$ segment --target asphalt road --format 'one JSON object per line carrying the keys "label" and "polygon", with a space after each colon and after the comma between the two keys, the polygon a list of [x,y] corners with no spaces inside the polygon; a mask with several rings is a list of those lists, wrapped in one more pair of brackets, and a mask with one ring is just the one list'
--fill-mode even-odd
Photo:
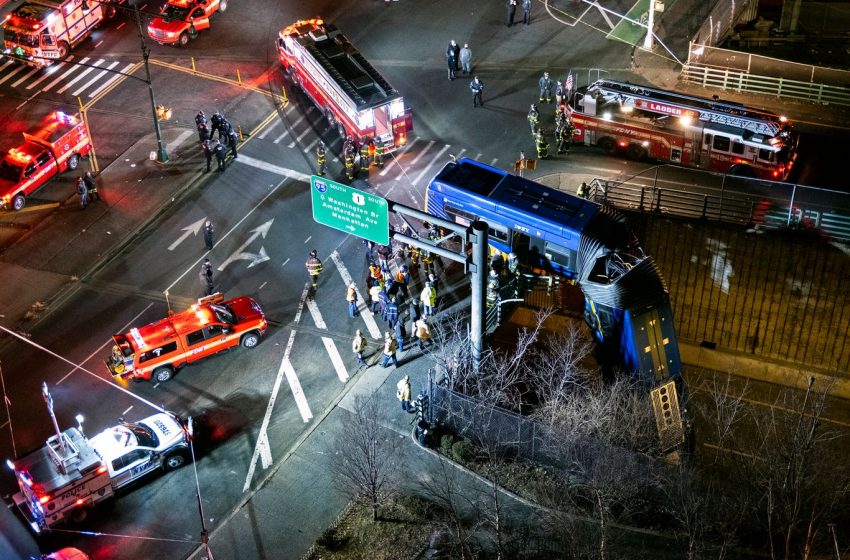
{"label": "asphalt road", "polygon": [[[540,72],[577,71],[581,85],[589,67],[609,69],[611,77],[634,79],[628,70],[630,46],[604,40],[604,17],[589,13],[586,25],[569,26],[536,14],[534,26],[505,28],[501,3],[483,9],[476,1],[317,3],[280,2],[271,7],[255,0],[231,3],[227,13],[213,16],[211,28],[183,50],[151,44],[153,80],[158,102],[172,108],[176,117],[164,126],[192,131],[194,112],[220,110],[246,132],[269,117],[225,173],[209,176],[180,205],[165,211],[149,229],[31,334],[31,339],[85,368],[78,370],[29,346],[16,344],[2,355],[18,450],[35,448],[50,432],[38,387],[43,379],[52,385],[60,426],[70,425],[76,412],[84,413],[89,430],[105,427],[121,415],[133,420],[151,412],[144,404],[108,386],[102,358],[108,353],[111,335],[165,316],[165,290],[174,309],[181,309],[199,295],[197,269],[204,249],[198,236],[184,236],[185,229],[205,218],[214,220],[218,234],[213,259],[217,287],[230,295],[250,294],[261,302],[274,326],[254,351],[238,350],[186,369],[168,383],[129,385],[131,392],[183,415],[203,415],[217,428],[215,441],[199,451],[198,469],[208,525],[215,526],[256,480],[250,469],[261,469],[256,448],[265,416],[273,461],[338,394],[354,365],[347,345],[354,328],[374,328],[361,320],[348,320],[343,299],[347,274],[360,282],[364,265],[360,243],[312,222],[304,174],[312,172],[314,144],[323,137],[338,154],[339,141],[318,114],[297,92],[288,91],[290,103],[282,108],[279,97],[282,81],[272,44],[280,27],[296,19],[320,14],[337,24],[414,107],[415,132],[408,147],[397,153],[382,172],[371,175],[369,187],[402,203],[420,207],[426,182],[454,153],[510,169],[520,150],[534,152],[525,116]],[[147,85],[135,79],[116,79],[99,68],[132,69],[140,77],[138,38],[132,25],[121,18],[73,51],[74,60],[98,65],[96,70],[67,64],[36,73],[0,62],[0,114],[7,123],[7,141],[51,110],[97,100],[88,112],[102,168],[152,128]],[[194,547],[199,529],[191,469],[184,469],[124,492],[116,507],[91,520],[90,528],[107,533],[165,540],[65,535],[47,544],[75,543],[101,557],[181,557]],[[565,171],[577,177],[636,175],[650,166],[608,157],[591,150],[575,150],[571,156],[542,162],[537,174]],[[450,38],[472,44],[474,70],[486,82],[485,108],[473,110],[465,77],[450,83],[445,74],[444,47]],[[316,247],[326,264],[314,306],[304,307],[305,255]],[[69,183],[59,179],[38,196],[67,202]],[[166,171],[173,176],[199,173],[200,160]],[[282,387],[272,408],[268,399],[279,379]],[[2,495],[13,489],[10,477],[1,478]],[[239,78],[262,91],[248,93],[238,82]],[[333,158],[330,171],[338,176],[342,166]],[[5,438],[0,453],[12,455]],[[155,11],[155,4],[145,4],[143,12]],[[339,264],[327,257],[337,250]],[[190,72],[193,58],[199,73]]]}

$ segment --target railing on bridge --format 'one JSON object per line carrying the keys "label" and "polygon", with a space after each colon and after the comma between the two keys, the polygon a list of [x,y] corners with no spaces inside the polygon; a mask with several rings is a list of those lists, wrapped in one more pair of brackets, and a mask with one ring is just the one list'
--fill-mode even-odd
{"label": "railing on bridge", "polygon": [[[800,185],[750,179],[662,165],[627,179],[594,179],[589,186],[591,200],[626,210],[663,214],[679,217],[721,222],[775,230],[786,229],[815,230],[830,238],[850,241],[850,195],[837,191]],[[663,177],[668,169],[673,170],[676,179]],[[678,185],[701,185],[694,190],[683,189]],[[688,178],[693,174],[699,174],[694,180]]]}

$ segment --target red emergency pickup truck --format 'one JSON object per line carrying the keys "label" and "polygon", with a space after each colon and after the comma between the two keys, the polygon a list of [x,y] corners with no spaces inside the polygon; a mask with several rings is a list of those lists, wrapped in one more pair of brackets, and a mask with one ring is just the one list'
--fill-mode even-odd
{"label": "red emergency pickup truck", "polygon": [[0,206],[18,211],[26,205],[26,197],[42,186],[51,178],[69,169],[74,171],[78,167],[80,158],[87,155],[93,148],[84,124],[79,118],[56,110],[46,117],[35,127],[24,133],[24,143],[7,151],[0,161]]}

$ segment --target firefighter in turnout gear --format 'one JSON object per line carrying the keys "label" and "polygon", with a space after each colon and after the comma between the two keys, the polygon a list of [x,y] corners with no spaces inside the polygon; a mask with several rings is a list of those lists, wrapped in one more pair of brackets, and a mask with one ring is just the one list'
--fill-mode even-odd
{"label": "firefighter in turnout gear", "polygon": [[350,181],[354,179],[354,154],[350,152],[345,154],[345,158],[344,162],[346,175],[347,179]]}
{"label": "firefighter in turnout gear", "polygon": [[359,161],[360,168],[368,173],[368,170],[370,166],[370,152],[369,143],[363,142],[360,147],[359,151],[360,163]]}
{"label": "firefighter in turnout gear", "polygon": [[538,84],[539,88],[539,102],[551,103],[552,99],[552,92],[553,82],[549,76],[548,72],[544,72],[543,76],[539,80]]}
{"label": "firefighter in turnout gear", "polygon": [[535,141],[538,159],[544,159],[548,158],[549,152],[549,145],[545,137],[545,130],[541,127],[535,134]]}
{"label": "firefighter in turnout gear", "polygon": [[323,141],[320,141],[317,146],[316,150],[317,164],[318,170],[317,174],[324,177],[326,168],[326,149]]}
{"label": "firefighter in turnout gear", "polygon": [[310,252],[309,258],[305,264],[309,277],[310,275],[312,290],[315,291],[317,287],[317,281],[319,276],[323,270],[323,265],[317,256],[317,252],[315,249]]}
{"label": "firefighter in turnout gear", "polygon": [[589,190],[587,185],[586,182],[582,182],[577,189],[577,193],[576,191],[577,196],[581,197],[582,198],[587,199],[589,195]]}
{"label": "firefighter in turnout gear", "polygon": [[558,131],[556,141],[557,139],[557,154],[565,154],[569,153],[572,130],[572,125],[568,122],[564,122]]}
{"label": "firefighter in turnout gear", "polygon": [[537,107],[535,104],[531,104],[530,109],[528,113],[528,119],[530,126],[532,135],[535,133],[539,122],[539,115]]}
{"label": "firefighter in turnout gear", "polygon": [[383,169],[384,165],[384,155],[385,149],[382,140],[376,137],[375,142],[375,147],[374,160],[376,165],[379,169]]}

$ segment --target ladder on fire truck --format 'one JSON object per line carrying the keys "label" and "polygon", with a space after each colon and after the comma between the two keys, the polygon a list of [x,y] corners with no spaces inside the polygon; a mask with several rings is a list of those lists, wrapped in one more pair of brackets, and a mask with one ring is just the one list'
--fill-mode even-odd
{"label": "ladder on fire truck", "polygon": [[656,101],[688,110],[700,112],[700,120],[747,130],[771,138],[779,135],[784,119],[772,113],[727,102],[715,101],[670,91],[662,90],[640,85],[608,80],[601,80],[590,85],[587,91],[609,92],[620,99],[621,104],[638,99],[649,101]]}

